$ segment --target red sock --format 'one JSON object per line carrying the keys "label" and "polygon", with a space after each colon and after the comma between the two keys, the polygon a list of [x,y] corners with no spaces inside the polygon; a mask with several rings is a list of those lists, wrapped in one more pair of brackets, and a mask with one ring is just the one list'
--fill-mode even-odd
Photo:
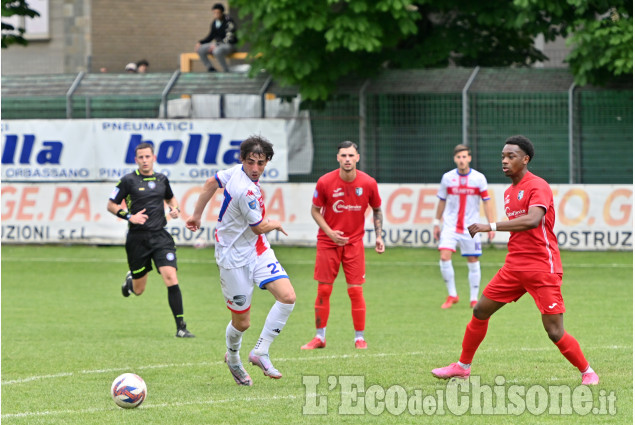
{"label": "red sock", "polygon": [[325,328],[327,324],[330,310],[330,296],[332,292],[333,286],[332,284],[328,284],[318,283],[318,288],[317,297],[315,303],[315,318],[316,328]]}
{"label": "red sock", "polygon": [[363,288],[359,286],[348,287],[348,293],[351,300],[351,306],[352,316],[354,328],[357,331],[363,331],[365,328],[366,306],[364,297],[363,296]]}
{"label": "red sock", "polygon": [[580,372],[584,372],[588,368],[589,364],[585,358],[578,342],[576,339],[565,331],[563,337],[557,342],[555,344],[566,359],[572,364],[580,370]]}
{"label": "red sock", "polygon": [[473,316],[471,320],[467,325],[462,345],[462,351],[459,362],[466,364],[471,364],[476,351],[485,337],[487,332],[489,319],[481,320]]}

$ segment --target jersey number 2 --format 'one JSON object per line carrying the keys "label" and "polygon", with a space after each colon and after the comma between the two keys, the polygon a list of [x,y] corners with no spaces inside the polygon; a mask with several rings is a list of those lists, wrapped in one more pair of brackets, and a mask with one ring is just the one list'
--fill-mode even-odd
{"label": "jersey number 2", "polygon": [[277,273],[281,270],[278,269],[279,262],[275,262],[277,263],[271,263],[266,266],[272,268],[271,273],[272,275]]}

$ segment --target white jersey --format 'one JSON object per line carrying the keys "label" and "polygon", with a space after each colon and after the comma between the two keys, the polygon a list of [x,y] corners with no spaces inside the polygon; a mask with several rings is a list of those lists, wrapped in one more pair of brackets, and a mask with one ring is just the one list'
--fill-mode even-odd
{"label": "white jersey", "polygon": [[490,200],[487,188],[487,181],[484,175],[476,170],[472,169],[465,175],[460,174],[456,168],[444,174],[437,195],[442,200],[446,201],[445,208],[443,214],[443,229],[452,228],[456,233],[469,234],[467,227],[472,224],[480,222],[480,200]]}
{"label": "white jersey", "polygon": [[250,179],[239,164],[229,169],[217,172],[215,177],[220,187],[224,188],[224,200],[219,214],[218,223],[215,230],[215,238],[216,242],[215,251],[216,261],[219,266],[227,269],[241,267],[251,262],[255,261],[255,257],[266,251],[270,246],[264,234],[256,235],[250,228],[257,225],[265,218],[265,207],[259,184]]}

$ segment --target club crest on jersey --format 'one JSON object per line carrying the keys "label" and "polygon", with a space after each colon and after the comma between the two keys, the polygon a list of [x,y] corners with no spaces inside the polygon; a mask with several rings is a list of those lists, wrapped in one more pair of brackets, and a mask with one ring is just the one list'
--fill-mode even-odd
{"label": "club crest on jersey", "polygon": [[156,183],[154,181],[150,181],[149,183],[148,181],[148,185],[149,189],[154,189],[156,187]]}
{"label": "club crest on jersey", "polygon": [[255,200],[253,200],[249,202],[248,205],[250,209],[255,210],[257,206],[257,201]]}
{"label": "club crest on jersey", "polygon": [[517,199],[520,200],[523,198],[524,194],[524,190],[522,190],[518,192]]}
{"label": "club crest on jersey", "polygon": [[357,196],[361,196],[363,193],[363,188],[359,187],[356,187],[355,190],[355,192]]}

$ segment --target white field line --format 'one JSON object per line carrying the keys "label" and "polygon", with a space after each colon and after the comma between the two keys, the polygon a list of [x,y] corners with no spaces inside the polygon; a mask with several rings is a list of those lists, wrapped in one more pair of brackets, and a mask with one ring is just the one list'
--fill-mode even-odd
{"label": "white field line", "polygon": [[[63,263],[127,263],[124,255],[119,259],[85,258],[45,257],[36,258],[32,257],[8,257],[4,254],[1,258],[1,262],[40,262]],[[367,258],[365,263],[369,266],[438,266],[438,261],[430,262],[405,262],[401,261],[377,262]],[[580,264],[564,263],[565,271],[567,267],[586,268],[633,268],[633,264],[604,263]],[[214,264],[215,261],[212,255],[209,259],[188,259],[179,258],[178,263],[195,264]],[[314,260],[308,260],[304,261],[298,260],[286,260],[283,264],[300,265],[310,265],[314,264]],[[481,262],[481,265],[487,267],[501,267],[503,263],[495,263]]]}
{"label": "white field line", "polygon": [[[282,400],[290,400],[300,398],[300,396],[289,394],[291,395],[279,396],[269,395],[265,397],[245,397],[215,400],[199,400],[187,402],[163,403],[155,404],[145,403],[138,409],[171,408],[192,405],[208,405],[229,403],[250,402],[254,401],[263,402]],[[2,419],[82,414],[104,412],[119,409],[115,407],[108,408],[96,408],[69,410],[23,412],[0,415]],[[425,354],[430,354],[430,352],[410,352],[408,353],[387,353],[315,356],[295,358],[284,358],[276,359],[277,362],[294,361],[308,361],[365,357],[384,357],[400,355],[409,355],[413,356]],[[34,376],[26,378],[2,382],[2,385],[7,385],[30,382],[42,379],[50,379],[85,374],[96,374],[118,372],[125,370],[130,370],[130,368],[115,368],[111,369],[83,370],[78,372],[70,372],[48,375]],[[223,365],[223,361],[210,362],[149,365],[135,368],[135,370],[180,367],[194,367],[218,365]],[[632,347],[611,345],[612,346],[590,347],[586,349],[606,349],[610,350],[625,349],[632,349]],[[545,347],[541,348],[521,348],[520,351],[540,351],[553,350],[553,347]],[[515,348],[506,350],[494,349],[483,349],[480,351],[489,352],[519,351]]]}
{"label": "white field line", "polygon": [[[4,380],[1,382],[2,386],[26,383],[40,380],[60,378],[68,377],[77,375],[114,373],[131,370],[142,370],[172,368],[201,367],[224,365],[224,361],[209,362],[145,365],[132,367],[132,366],[104,369],[82,370],[74,372],[61,372],[56,374],[38,375],[11,380]],[[436,354],[444,354],[439,351],[435,352],[427,351],[419,351],[415,352],[407,352],[355,354],[327,355],[284,358],[276,358],[276,363],[285,362],[298,362],[322,360],[337,360],[361,358],[379,358],[397,356],[414,356]],[[545,351],[552,351],[554,347],[547,346],[543,347],[498,349],[494,348],[483,348],[478,351],[492,353],[516,351],[530,351],[534,352]],[[586,350],[617,350],[632,349],[632,346],[626,346],[608,345],[610,346],[585,347]]]}
{"label": "white field line", "polygon": [[[137,409],[144,409],[163,408],[167,407],[171,408],[192,405],[208,405],[243,402],[263,402],[295,399],[301,397],[296,395],[291,394],[284,396],[279,396],[271,395],[264,397],[244,397],[228,399],[214,400],[201,400],[186,402],[164,403],[155,404],[145,403]],[[105,412],[120,409],[116,407],[108,408],[96,408],[73,410],[45,411],[33,412],[24,412],[12,414],[3,414],[0,418],[5,419],[31,417],[37,417],[57,415],[66,415]]]}

